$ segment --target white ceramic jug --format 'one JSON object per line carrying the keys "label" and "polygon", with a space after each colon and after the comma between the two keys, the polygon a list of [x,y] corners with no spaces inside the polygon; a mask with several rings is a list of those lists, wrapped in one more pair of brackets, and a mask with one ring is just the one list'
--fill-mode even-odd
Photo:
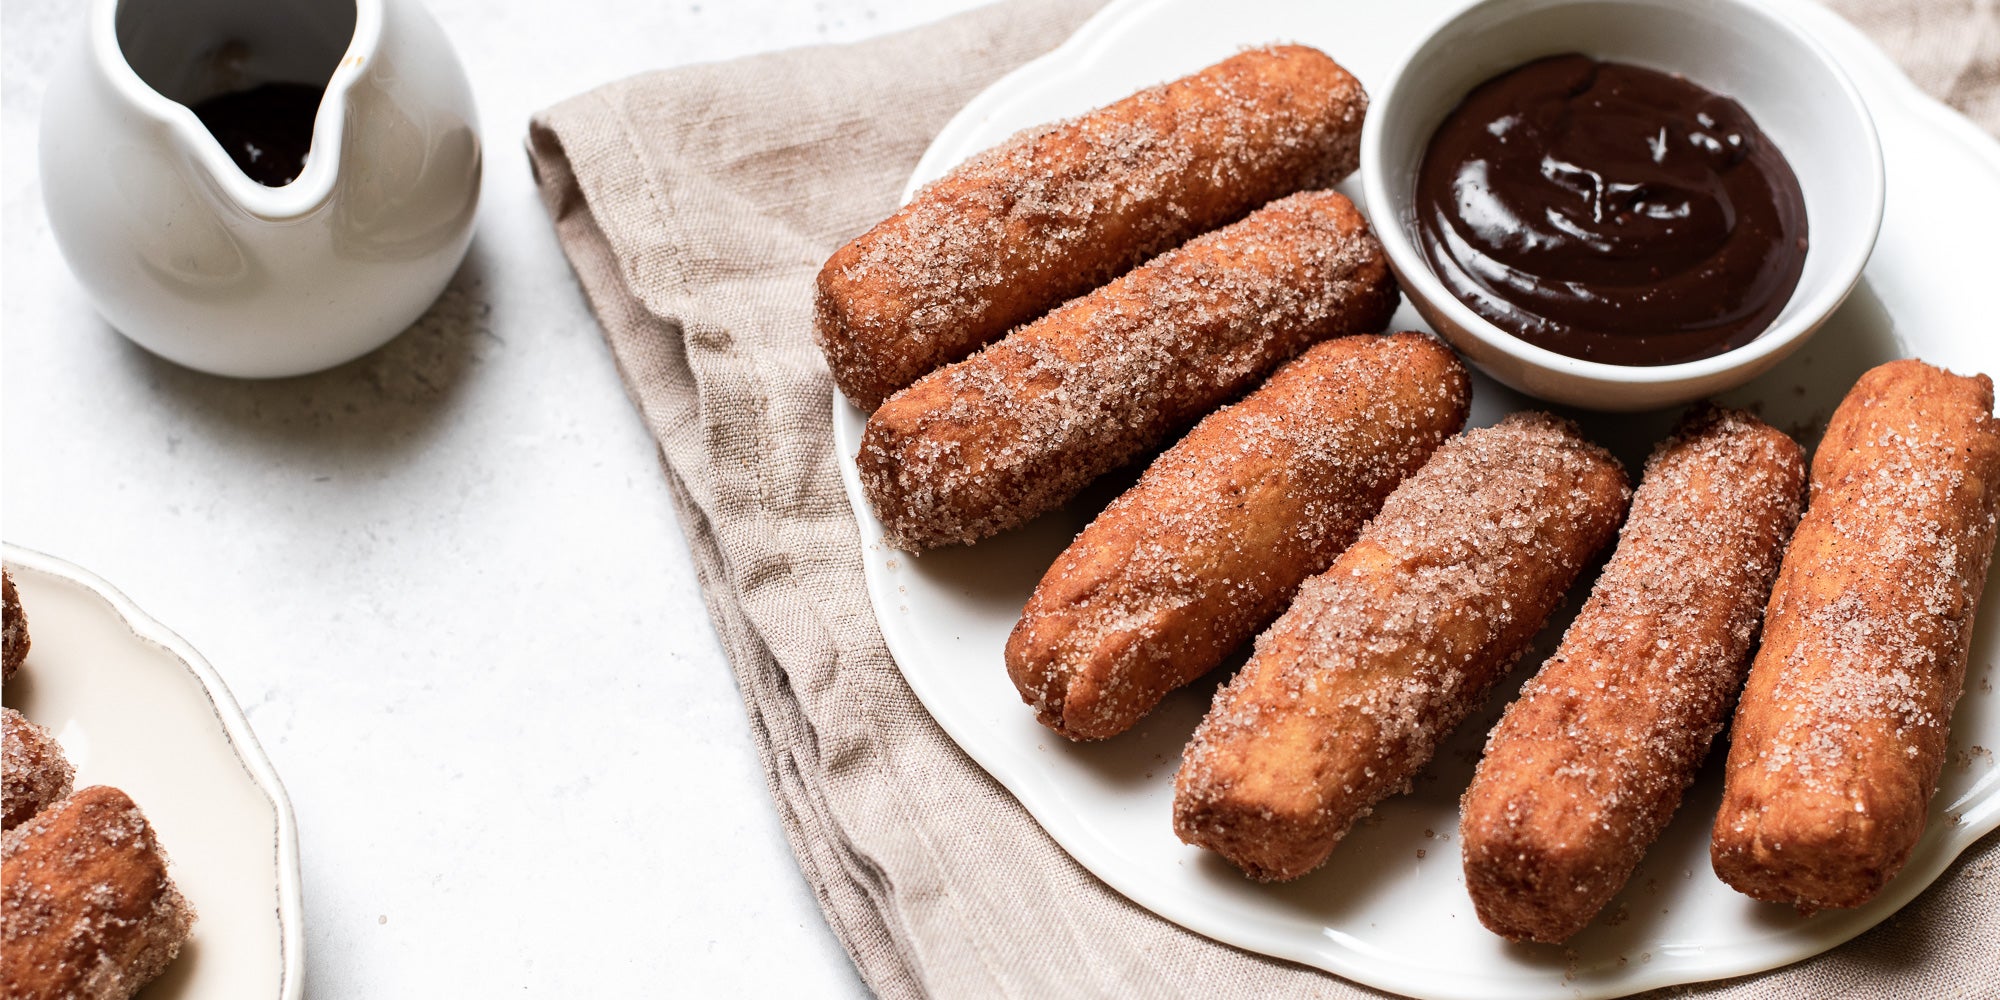
{"label": "white ceramic jug", "polygon": [[[414,322],[440,293],[466,255],[476,213],[482,161],[474,101],[463,70],[438,24],[413,0],[90,0],[86,37],[46,90],[40,139],[41,182],[52,228],[62,253],[103,316],[133,341],[177,363],[214,373],[247,377],[292,376],[329,367],[371,351]],[[273,82],[324,86],[303,171],[284,187],[266,187],[246,175],[191,109],[200,100]]]}

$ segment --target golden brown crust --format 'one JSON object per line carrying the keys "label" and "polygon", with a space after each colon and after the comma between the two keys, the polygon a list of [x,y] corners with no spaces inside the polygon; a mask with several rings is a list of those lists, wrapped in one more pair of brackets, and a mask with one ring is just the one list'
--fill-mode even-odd
{"label": "golden brown crust", "polygon": [[0,624],[0,681],[11,680],[28,653],[31,645],[27,621],[10,574],[0,567],[0,619],[5,619]]}
{"label": "golden brown crust", "polygon": [[1583,928],[1621,888],[1677,807],[1740,690],[1766,599],[1803,501],[1806,474],[1801,449],[1790,438],[1746,413],[1706,406],[1695,409],[1650,458],[1616,550],[1561,644],[1495,728],[1461,807],[1460,838],[1466,884],[1482,924],[1509,939],[1558,943]]}
{"label": "golden brown crust", "polygon": [[1181,840],[1219,852],[1257,879],[1293,879],[1319,866],[1351,825],[1384,797],[1406,789],[1443,737],[1483,700],[1486,689],[1517,660],[1587,561],[1613,537],[1629,494],[1623,470],[1609,454],[1582,439],[1571,424],[1543,413],[1518,413],[1491,428],[1470,431],[1442,445],[1425,466],[1400,485],[1350,548],[1324,573],[1304,583],[1289,610],[1257,640],[1255,656],[1221,692],[1186,749],[1175,785],[1174,823]]}
{"label": "golden brown crust", "polygon": [[1964,378],[1910,359],[1883,365],[1864,374],[1837,409],[1813,461],[1811,502],[1785,558],[1768,607],[1763,639],[1733,723],[1723,802],[1714,828],[1710,854],[1718,877],[1755,898],[1812,909],[1857,906],[1873,898],[1903,866],[1923,829],[1945,755],[1949,718],[1962,686],[1974,614],[1993,550],[2000,472],[2000,423],[1993,420],[1993,384],[1984,374]]}
{"label": "golden brown crust", "polygon": [[817,279],[815,332],[838,387],[860,408],[871,411],[892,393],[943,364],[959,360],[1017,326],[1194,236],[1235,220],[1261,204],[1296,191],[1329,186],[1354,170],[1367,96],[1354,77],[1321,52],[1296,45],[1249,50],[1186,78],[1146,90],[1076,119],[1029,130],[963,164],[925,188],[892,216],[832,254]]}
{"label": "golden brown crust", "polygon": [[0,885],[0,993],[11,1000],[126,1000],[166,968],[187,937],[195,916],[167,874],[167,860],[151,827],[135,804],[116,788],[97,786],[84,789],[4,836],[4,885]]}
{"label": "golden brown crust", "polygon": [[1212,670],[1279,613],[1303,579],[1326,568],[1395,486],[1463,425],[1469,403],[1469,377],[1450,350],[1424,334],[1336,338],[1310,349],[1242,402],[1207,417],[1079,535],[1038,584],[1006,646],[1006,663],[1016,686],[1044,724],[1069,738],[1096,739],[1124,732],[1171,691]]}
{"label": "golden brown crust", "polygon": [[5,740],[0,755],[4,760],[4,816],[0,821],[0,828],[11,829],[29,820],[47,806],[70,794],[73,788],[74,771],[58,743],[47,729],[31,722],[13,708],[0,709],[0,740]]}
{"label": "golden brown crust", "polygon": [[867,423],[857,460],[861,482],[890,545],[912,551],[977,540],[1026,522],[1065,503],[1099,475],[1125,464],[1255,385],[1286,359],[1323,338],[1382,330],[1396,307],[1398,294],[1379,243],[1348,199],[1334,192],[1308,192],[1283,199],[1222,230],[1207,234],[1031,324],[973,357],[926,376],[879,408]]}

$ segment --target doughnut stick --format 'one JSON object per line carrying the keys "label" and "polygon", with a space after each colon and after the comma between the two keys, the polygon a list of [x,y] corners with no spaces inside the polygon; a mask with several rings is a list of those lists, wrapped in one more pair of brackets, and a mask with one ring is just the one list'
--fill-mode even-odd
{"label": "doughnut stick", "polygon": [[5,619],[0,624],[0,680],[11,680],[27,656],[31,643],[26,617],[10,574],[0,567],[0,617]]}
{"label": "doughnut stick", "polygon": [[1005,648],[1007,668],[1023,698],[1049,728],[1074,739],[1104,738],[1127,730],[1169,692],[1212,670],[1280,612],[1302,580],[1330,566],[1394,487],[1464,423],[1469,404],[1468,375],[1450,350],[1422,333],[1338,338],[1311,348],[1242,402],[1213,414],[1153,463],[1139,482],[1099,515],[1061,555],[1034,591]]}
{"label": "doughnut stick", "polygon": [[870,412],[893,392],[1189,238],[1233,221],[1268,201],[1305,189],[1328,187],[1355,169],[1367,97],[1357,79],[1316,49],[1283,44],[1246,51],[1188,77],[1148,89],[1081,117],[1027,131],[953,169],[881,223],[834,252],[817,277],[815,331],[838,388],[857,406]]}
{"label": "doughnut stick", "polygon": [[1988,376],[1958,376],[1910,359],[1867,371],[1838,407],[1813,462],[1810,505],[1787,552],[1768,607],[1764,635],[1735,716],[1723,798],[1710,845],[1716,875],[1756,899],[1793,904],[1801,910],[1858,906],[1873,898],[1904,865],[1922,832],[1946,753],[1949,720],[1963,682],[1973,623],[1995,539],[1996,490],[2000,488],[2000,427],[1992,417],[1993,389]]}
{"label": "doughnut stick", "polygon": [[29,820],[47,806],[69,795],[73,789],[74,769],[49,730],[30,721],[10,706],[1,710],[4,746],[0,753],[4,761],[4,819],[0,827],[11,829]]}
{"label": "doughnut stick", "polygon": [[1805,469],[1801,449],[1786,435],[1744,412],[1705,406],[1692,411],[1650,458],[1613,556],[1560,645],[1495,728],[1461,807],[1460,839],[1466,885],[1483,925],[1512,940],[1558,943],[1582,929],[1622,887],[1681,802],[1743,682],[1767,597],[1804,499]]}
{"label": "doughnut stick", "polygon": [[1175,784],[1174,825],[1182,841],[1217,851],[1258,880],[1294,879],[1321,865],[1348,828],[1383,798],[1406,789],[1445,735],[1482,702],[1488,687],[1518,659],[1581,569],[1614,536],[1629,493],[1624,471],[1608,453],[1582,439],[1571,424],[1543,413],[1522,413],[1450,440],[1390,495],[1380,512],[1328,571],[1307,581],[1283,616],[1258,638],[1252,659],[1219,694],[1188,745]]}
{"label": "doughnut stick", "polygon": [[977,540],[1026,522],[1068,501],[1091,480],[1150,451],[1215,408],[1253,388],[1278,365],[1320,339],[1382,330],[1399,298],[1380,245],[1348,198],[1333,192],[1306,192],[1275,202],[1237,223],[1200,238],[1055,311],[963,362],[932,373],[894,396],[869,418],[857,460],[861,483],[890,545],[912,551]]}
{"label": "doughnut stick", "polygon": [[127,1000],[172,963],[190,931],[195,915],[167,875],[167,860],[149,823],[130,799],[114,787],[94,786],[80,791],[4,836],[4,884],[0,884],[0,994],[12,1000]]}

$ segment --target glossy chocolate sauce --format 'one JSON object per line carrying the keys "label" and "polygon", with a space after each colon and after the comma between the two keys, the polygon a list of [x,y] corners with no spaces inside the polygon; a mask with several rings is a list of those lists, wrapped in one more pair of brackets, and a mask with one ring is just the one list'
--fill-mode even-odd
{"label": "glossy chocolate sauce", "polygon": [[267,83],[249,90],[219,95],[194,104],[191,108],[245,174],[262,185],[282,188],[302,172],[311,143],[314,123],[322,92],[316,87],[293,83]]}
{"label": "glossy chocolate sauce", "polygon": [[1625,365],[1663,365],[1714,356],[1755,339],[1783,309],[1798,281],[1807,251],[1807,221],[1800,183],[1778,150],[1737,103],[1671,74],[1566,54],[1529,63],[1481,84],[1447,117],[1430,142],[1417,179],[1416,208],[1420,239],[1434,269],[1456,296],[1485,318],[1531,343],[1576,358]]}

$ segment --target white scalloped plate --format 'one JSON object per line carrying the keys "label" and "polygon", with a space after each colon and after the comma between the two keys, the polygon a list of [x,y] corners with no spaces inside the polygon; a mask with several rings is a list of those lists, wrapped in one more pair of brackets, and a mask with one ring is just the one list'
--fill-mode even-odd
{"label": "white scalloped plate", "polygon": [[296,829],[285,791],[222,679],[192,648],[102,580],[61,560],[8,544],[3,553],[30,627],[31,649],[23,668],[5,687],[4,702],[53,732],[76,768],[76,787],[104,784],[123,789],[146,814],[171,858],[170,874],[199,914],[191,937],[174,963],[140,995],[146,1000],[294,1000],[303,995],[303,927]]}
{"label": "white scalloped plate", "polygon": [[[1133,475],[1113,476],[1065,509],[981,545],[911,557],[886,548],[853,471],[864,414],[836,398],[834,420],[844,479],[861,528],[869,591],[888,645],[913,689],[947,733],[1022,802],[1059,844],[1104,882],[1161,916],[1222,942],[1325,969],[1373,987],[1417,996],[1474,1000],[1560,996],[1585,1000],[1772,969],[1827,950],[1873,926],[1919,893],[1967,846],[2000,824],[2000,770],[1974,747],[2000,748],[2000,700],[1992,691],[2000,634],[1993,606],[1980,619],[1965,693],[1954,714],[1952,751],[1926,834],[1903,873],[1870,906],[1807,917],[1736,894],[1712,875],[1706,836],[1720,793],[1713,758],[1671,826],[1606,915],[1563,947],[1509,945],[1478,925],[1463,887],[1456,841],[1457,802],[1488,727],[1531,670],[1525,666],[1444,749],[1410,794],[1389,800],[1313,875],[1283,886],[1254,885],[1217,858],[1179,843],[1170,829],[1171,775],[1217,679],[1177,694],[1132,732],[1101,744],[1071,745],[1038,726],[1006,677],[1000,651],[1028,593],[1065,544]],[[1723,399],[1757,407],[1771,423],[1811,439],[1860,372],[1881,361],[1912,355],[1959,370],[2000,374],[2000,342],[1992,338],[1993,233],[2000,232],[2000,144],[1916,89],[1876,47],[1834,14],[1803,0],[1771,0],[1836,53],[1871,104],[1885,147],[1889,184],[1887,218],[1863,284],[1822,333],[1778,369]],[[1211,63],[1246,45],[1290,39],[1322,47],[1372,86],[1459,1],[1316,4],[1275,0],[1117,0],[1056,51],[1010,74],[973,100],[938,136],[910,180],[911,190],[1020,128],[1080,112]],[[1675,414],[1573,415],[1635,469]],[[1476,376],[1473,424],[1486,424],[1533,402]],[[1541,639],[1543,656],[1571,612],[1563,612]],[[1423,328],[1406,304],[1395,326]],[[1362,200],[1353,178],[1341,189]]]}

